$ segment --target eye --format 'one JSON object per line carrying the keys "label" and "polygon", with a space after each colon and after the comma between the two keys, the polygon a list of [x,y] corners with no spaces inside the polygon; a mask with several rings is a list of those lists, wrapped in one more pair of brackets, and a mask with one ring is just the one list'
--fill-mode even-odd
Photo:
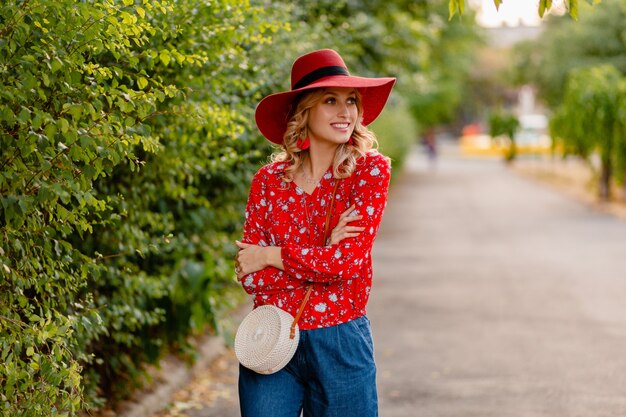
{"label": "eye", "polygon": [[347,101],[348,104],[354,105],[358,102],[357,101],[356,97],[349,97]]}
{"label": "eye", "polygon": [[336,102],[336,101],[335,97],[330,97],[326,98],[324,102],[328,104],[335,104]]}

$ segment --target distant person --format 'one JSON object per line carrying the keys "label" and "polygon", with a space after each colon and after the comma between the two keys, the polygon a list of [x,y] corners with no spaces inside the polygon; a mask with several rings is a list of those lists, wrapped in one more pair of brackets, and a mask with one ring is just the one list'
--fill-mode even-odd
{"label": "distant person", "polygon": [[[239,384],[241,417],[299,417],[303,410],[305,416],[373,417],[378,415],[375,367],[370,323],[366,315],[366,307],[372,284],[372,248],[386,203],[390,176],[389,159],[376,151],[376,137],[366,127],[380,114],[395,82],[395,78],[364,78],[350,75],[343,60],[337,52],[326,49],[305,54],[294,62],[291,72],[291,90],[267,96],[258,104],[255,117],[258,128],[267,139],[281,147],[271,163],[261,168],[253,178],[246,211],[246,221],[236,260],[236,273],[244,289],[254,296],[255,307],[270,303],[295,316],[310,285],[312,290],[299,323],[300,342],[294,356],[285,368],[273,374],[263,376],[240,365]],[[330,214],[329,238],[323,241],[327,212],[334,193],[334,208]]]}
{"label": "distant person", "polygon": [[428,128],[423,136],[422,141],[425,150],[428,157],[432,169],[436,166],[437,156],[437,151],[436,134],[434,128]]}

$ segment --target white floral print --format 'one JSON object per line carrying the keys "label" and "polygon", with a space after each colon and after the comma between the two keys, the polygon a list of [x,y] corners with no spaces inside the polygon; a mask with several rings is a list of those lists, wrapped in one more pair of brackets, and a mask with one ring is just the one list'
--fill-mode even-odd
{"label": "white floral print", "polygon": [[[303,330],[336,325],[364,315],[372,281],[371,250],[386,203],[390,173],[389,160],[374,151],[358,161],[355,171],[350,177],[340,180],[335,198],[330,224],[330,231],[336,225],[340,214],[353,204],[361,210],[354,210],[365,216],[350,225],[367,227],[358,237],[346,239],[336,245],[326,246],[323,240],[324,226],[329,200],[337,179],[333,178],[330,169],[321,179],[318,187],[309,195],[294,184],[283,181],[285,163],[272,163],[261,168],[253,178],[246,211],[243,241],[254,244],[269,242],[280,247],[284,271],[269,267],[244,277],[241,284],[247,292],[255,295],[255,305],[268,304],[276,305],[295,315],[308,285],[313,285],[313,291],[298,326]],[[275,205],[281,210],[272,210]]]}

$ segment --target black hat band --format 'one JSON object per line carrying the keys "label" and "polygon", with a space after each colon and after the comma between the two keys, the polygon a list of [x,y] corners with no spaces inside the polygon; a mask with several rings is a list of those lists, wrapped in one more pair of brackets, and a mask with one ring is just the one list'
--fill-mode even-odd
{"label": "black hat band", "polygon": [[339,66],[325,66],[317,69],[307,74],[300,79],[292,88],[292,90],[299,89],[311,84],[316,81],[320,79],[328,76],[339,75],[349,76],[349,73],[346,68]]}

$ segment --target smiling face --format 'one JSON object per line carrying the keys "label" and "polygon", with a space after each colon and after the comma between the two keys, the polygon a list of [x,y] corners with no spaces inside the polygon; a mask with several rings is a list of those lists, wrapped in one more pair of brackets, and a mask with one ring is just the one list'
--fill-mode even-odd
{"label": "smiling face", "polygon": [[337,145],[348,142],[354,129],[359,114],[356,91],[352,88],[328,88],[324,92],[320,101],[315,104],[309,111],[307,127],[311,144],[316,142],[320,144],[324,143],[333,145]]}

